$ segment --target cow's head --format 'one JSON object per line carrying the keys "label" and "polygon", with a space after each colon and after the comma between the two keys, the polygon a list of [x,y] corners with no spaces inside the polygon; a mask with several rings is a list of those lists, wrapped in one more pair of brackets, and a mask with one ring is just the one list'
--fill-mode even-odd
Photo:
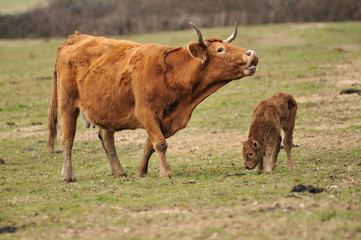
{"label": "cow's head", "polygon": [[247,141],[242,141],[243,149],[243,157],[245,162],[244,165],[247,170],[250,170],[254,168],[262,161],[263,161],[263,156],[264,154],[261,147],[259,143],[255,140],[248,139]]}
{"label": "cow's head", "polygon": [[234,31],[230,37],[223,41],[217,37],[209,38],[204,41],[201,32],[195,24],[189,23],[197,30],[198,39],[198,43],[193,42],[188,45],[188,49],[193,57],[199,59],[207,68],[208,77],[222,81],[233,80],[252,75],[256,72],[256,68],[259,58],[254,51],[241,48],[235,46],[231,43],[235,38],[237,34],[237,26],[235,22]]}

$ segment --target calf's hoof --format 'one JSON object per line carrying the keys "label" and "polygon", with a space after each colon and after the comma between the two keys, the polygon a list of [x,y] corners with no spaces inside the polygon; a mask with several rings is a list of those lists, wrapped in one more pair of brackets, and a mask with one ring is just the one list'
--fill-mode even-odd
{"label": "calf's hoof", "polygon": [[147,172],[145,171],[146,172],[142,171],[139,171],[138,169],[137,173],[137,177],[143,178],[147,176]]}
{"label": "calf's hoof", "polygon": [[270,168],[265,168],[264,171],[268,173],[272,172],[272,169]]}
{"label": "calf's hoof", "polygon": [[120,172],[113,173],[114,178],[127,177],[127,175],[125,171],[118,171]]}
{"label": "calf's hoof", "polygon": [[293,164],[291,165],[287,165],[288,169],[294,169],[295,167]]}

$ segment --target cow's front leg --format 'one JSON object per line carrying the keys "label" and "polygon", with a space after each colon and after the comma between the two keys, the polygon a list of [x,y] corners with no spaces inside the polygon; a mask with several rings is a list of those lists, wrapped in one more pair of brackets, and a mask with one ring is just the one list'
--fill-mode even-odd
{"label": "cow's front leg", "polygon": [[[173,172],[171,170],[166,158],[167,142],[166,144],[165,138],[161,130],[159,121],[155,116],[151,116],[154,111],[150,111],[142,109],[142,111],[138,113],[138,116],[148,134],[149,138],[154,150],[158,154],[160,162],[160,177],[166,177],[173,178],[174,176]],[[143,160],[141,163],[142,164]]]}
{"label": "cow's front leg", "polygon": [[137,169],[137,176],[140,177],[146,177],[148,170],[148,166],[149,160],[151,156],[155,151],[151,142],[149,138],[150,137],[148,137],[145,144],[144,153],[142,160],[139,165]]}
{"label": "cow's front leg", "polygon": [[99,129],[99,133],[98,135],[101,141],[102,141],[103,147],[108,157],[111,167],[112,173],[115,178],[123,176],[127,176],[125,171],[122,167],[119,161],[116,151],[114,143],[114,133],[115,132],[104,129]]}
{"label": "cow's front leg", "polygon": [[158,154],[160,161],[160,177],[166,177],[173,178],[174,176],[173,172],[172,172],[168,163],[165,155],[167,148],[167,143],[162,141],[163,142],[158,142],[155,147],[156,151]]}

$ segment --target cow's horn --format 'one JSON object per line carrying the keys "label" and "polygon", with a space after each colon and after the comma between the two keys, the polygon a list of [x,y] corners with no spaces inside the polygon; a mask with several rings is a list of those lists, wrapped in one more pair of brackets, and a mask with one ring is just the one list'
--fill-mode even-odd
{"label": "cow's horn", "polygon": [[230,43],[234,40],[237,35],[237,24],[235,20],[234,26],[234,30],[231,36],[222,42],[226,42]]}
{"label": "cow's horn", "polygon": [[207,46],[203,39],[201,32],[199,29],[194,23],[190,22],[189,23],[196,29],[198,37],[198,41],[200,45],[206,48]]}

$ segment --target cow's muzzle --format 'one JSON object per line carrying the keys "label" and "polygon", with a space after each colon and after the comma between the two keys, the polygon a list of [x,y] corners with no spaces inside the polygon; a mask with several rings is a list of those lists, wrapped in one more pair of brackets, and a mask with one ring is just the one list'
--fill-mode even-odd
{"label": "cow's muzzle", "polygon": [[256,69],[257,63],[258,65],[259,58],[257,54],[253,50],[249,50],[245,53],[250,59],[250,63],[248,69],[251,70]]}
{"label": "cow's muzzle", "polygon": [[252,50],[249,50],[245,52],[245,54],[248,59],[248,63],[245,68],[245,75],[247,76],[251,76],[256,73],[257,66],[259,59],[258,55]]}

